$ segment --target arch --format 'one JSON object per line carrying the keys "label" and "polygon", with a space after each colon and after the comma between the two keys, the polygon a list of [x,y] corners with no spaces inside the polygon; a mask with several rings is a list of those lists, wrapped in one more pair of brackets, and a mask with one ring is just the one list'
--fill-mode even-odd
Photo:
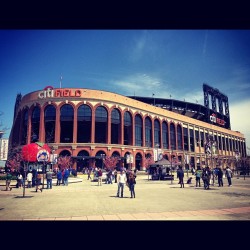
{"label": "arch", "polygon": [[27,143],[28,129],[28,116],[29,118],[28,114],[29,110],[30,109],[26,108],[22,111],[22,115],[21,130],[21,145],[25,145]]}
{"label": "arch", "polygon": [[99,168],[103,168],[104,166],[103,161],[103,157],[105,157],[106,153],[102,150],[100,150],[96,153],[95,158],[96,156],[95,161],[95,166]]}
{"label": "arch", "polygon": [[129,169],[129,164],[131,163],[127,163],[127,155],[128,157],[131,153],[130,152],[126,152],[124,155],[124,168]]}
{"label": "arch", "polygon": [[135,145],[138,146],[143,146],[143,134],[142,119],[141,115],[137,114],[135,116]]}
{"label": "arch", "polygon": [[60,111],[60,128],[61,126],[60,141],[62,143],[72,143],[73,141],[73,130],[74,114],[74,110],[72,105],[68,104],[65,104],[61,106]]}
{"label": "arch", "polygon": [[154,145],[156,148],[156,145],[160,145],[158,146],[161,147],[161,136],[160,123],[158,119],[155,119],[154,122]]}
{"label": "arch", "polygon": [[162,126],[162,132],[163,144],[163,148],[168,149],[169,147],[169,140],[168,127],[168,123],[165,121],[163,121]]}
{"label": "arch", "polygon": [[56,117],[56,109],[54,105],[47,105],[44,110],[44,119],[45,137],[45,142],[48,143],[54,143],[55,141]]}
{"label": "arch", "polygon": [[102,106],[98,106],[95,111],[95,143],[107,143],[107,138],[108,120],[108,112],[106,108]]}
{"label": "arch", "polygon": [[182,128],[180,124],[178,124],[177,127],[177,140],[178,150],[183,150],[183,146],[182,133]]}
{"label": "arch", "polygon": [[176,132],[175,125],[174,123],[170,123],[170,145],[172,150],[176,150]]}
{"label": "arch", "polygon": [[115,108],[114,108],[111,113],[111,144],[119,144],[121,140],[121,114],[119,110]]}
{"label": "arch", "polygon": [[78,152],[77,157],[83,157],[81,158],[83,159],[79,159],[77,158],[77,170],[78,172],[82,172],[84,170],[82,169],[90,166],[89,161],[90,160],[89,157],[89,152],[85,150],[82,150]]}
{"label": "arch", "polygon": [[91,131],[92,117],[92,113],[91,109],[88,105],[84,104],[83,104],[79,106],[77,110],[77,142],[80,143],[87,143],[91,141]]}
{"label": "arch", "polygon": [[39,140],[39,136],[40,120],[40,107],[37,106],[36,105],[32,111],[31,118],[31,140],[32,144],[33,142],[37,142]]}
{"label": "arch", "polygon": [[123,117],[124,121],[123,126],[124,139],[123,144],[126,145],[131,145],[133,144],[132,133],[133,135],[132,130],[132,116],[130,112],[129,111],[125,111]]}
{"label": "arch", "polygon": [[135,166],[137,170],[142,170],[142,154],[139,152],[138,152],[135,157]]}
{"label": "arch", "polygon": [[62,157],[65,156],[71,156],[71,154],[69,150],[63,150],[59,153],[59,157],[62,156]]}
{"label": "arch", "polygon": [[148,147],[152,147],[152,122],[150,118],[148,117],[146,117],[145,120],[145,146]]}

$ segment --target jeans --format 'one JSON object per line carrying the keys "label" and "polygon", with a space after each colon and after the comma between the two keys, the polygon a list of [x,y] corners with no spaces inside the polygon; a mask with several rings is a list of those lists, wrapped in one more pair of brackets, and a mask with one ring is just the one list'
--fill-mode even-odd
{"label": "jeans", "polygon": [[52,189],[52,179],[47,179],[47,189],[50,189],[48,188]]}
{"label": "jeans", "polygon": [[121,197],[123,197],[124,183],[119,183],[118,186],[117,196],[118,198],[121,191]]}
{"label": "jeans", "polygon": [[131,198],[133,198],[134,197],[135,199],[135,191],[134,190],[135,184],[130,184],[129,187],[131,194]]}
{"label": "jeans", "polygon": [[227,177],[228,183],[228,185],[232,185],[231,177]]}
{"label": "jeans", "polygon": [[64,185],[68,186],[68,177],[67,177],[65,178],[64,179]]}
{"label": "jeans", "polygon": [[222,177],[218,177],[218,182],[219,186],[223,186],[223,181]]}
{"label": "jeans", "polygon": [[197,188],[199,184],[199,188],[201,186],[200,181],[200,177],[196,177],[196,186]]}

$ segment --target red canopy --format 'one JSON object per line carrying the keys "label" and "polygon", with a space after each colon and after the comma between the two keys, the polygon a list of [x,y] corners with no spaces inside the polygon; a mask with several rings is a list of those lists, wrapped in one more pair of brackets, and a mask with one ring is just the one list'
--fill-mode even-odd
{"label": "red canopy", "polygon": [[34,143],[28,144],[23,146],[22,151],[22,156],[24,161],[32,162],[43,161],[49,162],[50,161],[50,157],[49,156],[51,152],[51,151],[50,147],[46,144],[39,142]]}

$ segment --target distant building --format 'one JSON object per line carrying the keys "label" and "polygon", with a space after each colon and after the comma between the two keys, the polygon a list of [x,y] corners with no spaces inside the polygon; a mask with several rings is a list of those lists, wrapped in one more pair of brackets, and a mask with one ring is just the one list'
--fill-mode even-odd
{"label": "distant building", "polygon": [[1,138],[0,141],[0,160],[5,161],[7,160],[8,154],[8,147],[9,139],[5,139]]}
{"label": "distant building", "polygon": [[[174,159],[175,162],[180,162],[187,167],[193,166],[199,168],[209,164],[212,168],[219,164],[224,167],[228,164],[232,166],[238,154],[242,157],[246,157],[246,145],[244,135],[239,132],[231,130],[228,101],[227,97],[218,91],[204,84],[204,106],[196,103],[191,103],[170,99],[138,97],[129,97],[106,91],[78,88],[54,88],[49,86],[42,90],[32,92],[23,96],[18,94],[16,102],[14,119],[9,140],[10,148],[29,143],[39,141],[46,143],[52,148],[55,155],[71,155],[75,160],[74,168],[81,169],[86,166],[103,166],[102,158],[106,156],[116,156],[120,158],[119,165],[127,167],[131,166],[140,170],[144,170],[145,159],[151,156],[157,158]],[[212,98],[212,107],[209,106],[209,94]],[[217,112],[216,99],[220,105]],[[209,145],[210,151],[206,150]]]}

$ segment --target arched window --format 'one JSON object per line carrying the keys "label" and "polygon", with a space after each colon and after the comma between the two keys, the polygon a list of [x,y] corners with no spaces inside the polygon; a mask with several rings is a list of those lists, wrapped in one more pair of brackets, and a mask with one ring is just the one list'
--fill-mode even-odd
{"label": "arched window", "polygon": [[126,111],[124,114],[124,143],[122,144],[127,145],[132,145],[132,118],[130,112]]}
{"label": "arched window", "polygon": [[32,112],[31,121],[31,142],[35,142],[39,141],[39,135],[40,119],[40,108],[36,106],[33,110]]}
{"label": "arched window", "polygon": [[100,106],[96,108],[95,115],[95,143],[107,143],[107,124],[108,126],[107,122],[108,118],[107,111],[104,107]]}
{"label": "arched window", "polygon": [[27,136],[28,120],[28,109],[25,109],[23,112],[22,126],[21,127],[22,131],[21,144],[23,145],[27,144]]}
{"label": "arched window", "polygon": [[152,123],[150,118],[148,116],[145,120],[145,143],[147,147],[152,147]]}
{"label": "arched window", "polygon": [[155,147],[157,145],[159,145],[160,148],[161,145],[161,135],[160,128],[160,124],[158,120],[155,120],[154,123],[154,143]]}
{"label": "arched window", "polygon": [[168,149],[169,147],[169,141],[168,128],[168,124],[164,121],[162,124],[162,132],[163,144],[163,148],[164,148]]}
{"label": "arched window", "polygon": [[121,140],[120,141],[121,135],[121,118],[120,113],[118,109],[113,109],[111,113],[111,144],[119,144]]}
{"label": "arched window", "polygon": [[170,142],[171,148],[172,150],[176,150],[176,137],[175,130],[175,126],[172,122],[170,125]]}
{"label": "arched window", "polygon": [[54,143],[55,141],[55,131],[56,113],[56,109],[53,105],[49,105],[45,108],[44,112],[44,116],[45,130],[45,142],[48,143]]}
{"label": "arched window", "polygon": [[138,146],[142,146],[143,144],[143,139],[142,135],[143,135],[142,123],[142,119],[140,115],[138,113],[135,117],[135,145]]}
{"label": "arched window", "polygon": [[72,106],[68,104],[66,104],[61,107],[60,118],[61,131],[60,140],[61,143],[72,143],[73,141],[73,127],[74,115],[74,111]]}
{"label": "arched window", "polygon": [[183,146],[182,133],[182,128],[178,123],[177,128],[177,136],[178,148],[179,150],[183,150]]}
{"label": "arched window", "polygon": [[77,142],[80,143],[87,143],[91,141],[91,123],[92,119],[91,108],[87,105],[82,105],[78,108],[77,113]]}

